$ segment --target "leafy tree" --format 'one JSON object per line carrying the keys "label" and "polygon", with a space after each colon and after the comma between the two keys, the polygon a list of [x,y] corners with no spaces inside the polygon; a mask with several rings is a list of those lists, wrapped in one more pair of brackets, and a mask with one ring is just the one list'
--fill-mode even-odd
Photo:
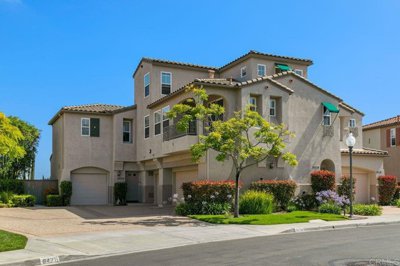
{"label": "leafy tree", "polygon": [[16,126],[11,123],[10,119],[5,116],[5,114],[0,112],[0,165],[5,158],[11,159],[15,159],[22,158],[26,154],[20,142],[24,140],[24,137],[21,131]]}
{"label": "leafy tree", "polygon": [[0,178],[13,178],[11,179],[21,178],[25,179],[28,175],[32,180],[34,177],[34,172],[35,158],[39,141],[40,136],[40,132],[37,128],[30,124],[22,120],[17,117],[8,117],[9,121],[11,125],[19,129],[23,136],[23,139],[19,139],[18,142],[19,146],[25,151],[23,157],[13,158],[6,155],[3,159],[3,165],[0,171]]}
{"label": "leafy tree", "polygon": [[[286,146],[285,141],[290,137],[295,137],[292,133],[287,130],[283,124],[279,125],[275,125],[265,120],[261,115],[256,112],[251,110],[249,105],[245,110],[236,112],[233,117],[225,121],[216,120],[206,129],[210,132],[206,135],[201,135],[199,143],[195,144],[191,147],[192,158],[198,162],[205,154],[207,150],[215,150],[217,153],[216,160],[221,161],[229,159],[233,162],[235,173],[235,196],[234,217],[239,217],[239,183],[242,171],[269,158],[281,158],[292,167],[297,165],[296,155],[288,152],[283,152]],[[224,108],[220,106],[216,105],[205,106],[203,103],[208,100],[208,95],[204,89],[191,86],[187,89],[193,92],[194,96],[195,106],[183,103],[175,105],[168,114],[170,118],[182,117],[177,123],[178,130],[187,130],[190,121],[197,119],[206,121],[213,117],[217,117],[224,112]]]}

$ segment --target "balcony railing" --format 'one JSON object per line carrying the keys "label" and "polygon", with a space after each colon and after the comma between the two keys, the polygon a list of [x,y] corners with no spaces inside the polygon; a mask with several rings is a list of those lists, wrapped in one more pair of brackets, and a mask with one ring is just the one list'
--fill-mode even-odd
{"label": "balcony railing", "polygon": [[163,141],[167,141],[178,138],[183,136],[192,135],[197,135],[197,126],[196,121],[191,121],[189,124],[189,128],[185,131],[181,131],[177,128],[176,124],[173,124],[169,126],[164,128],[163,139]]}

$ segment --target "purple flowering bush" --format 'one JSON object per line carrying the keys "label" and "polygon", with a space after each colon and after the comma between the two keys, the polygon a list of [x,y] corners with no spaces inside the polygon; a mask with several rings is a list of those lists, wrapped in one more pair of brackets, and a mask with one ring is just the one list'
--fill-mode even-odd
{"label": "purple flowering bush", "polygon": [[316,198],[317,202],[321,205],[326,203],[333,204],[340,207],[344,209],[346,206],[350,204],[350,202],[348,198],[344,195],[343,196],[339,196],[335,191],[329,190],[324,190],[326,191],[321,191],[316,193]]}

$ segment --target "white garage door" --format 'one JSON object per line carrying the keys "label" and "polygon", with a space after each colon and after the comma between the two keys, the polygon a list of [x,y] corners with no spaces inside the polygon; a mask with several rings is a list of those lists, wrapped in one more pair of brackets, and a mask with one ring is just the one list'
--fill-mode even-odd
{"label": "white garage door", "polygon": [[73,191],[71,201],[71,205],[103,205],[108,203],[108,199],[107,174],[78,174],[76,173],[71,175],[72,187]]}

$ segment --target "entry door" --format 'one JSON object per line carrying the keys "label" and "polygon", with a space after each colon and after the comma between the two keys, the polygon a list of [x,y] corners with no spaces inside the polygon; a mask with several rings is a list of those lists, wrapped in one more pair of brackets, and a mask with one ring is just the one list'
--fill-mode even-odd
{"label": "entry door", "polygon": [[139,177],[137,173],[129,171],[126,172],[127,192],[127,201],[130,202],[138,202],[140,201],[139,194]]}

